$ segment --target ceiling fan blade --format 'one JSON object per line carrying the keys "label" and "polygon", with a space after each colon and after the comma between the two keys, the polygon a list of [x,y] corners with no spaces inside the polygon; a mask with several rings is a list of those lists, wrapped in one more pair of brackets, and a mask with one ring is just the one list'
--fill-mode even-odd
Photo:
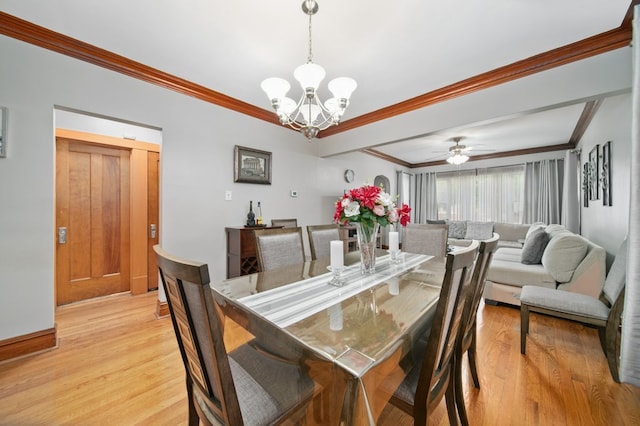
{"label": "ceiling fan blade", "polygon": [[436,160],[442,158],[446,157],[450,154],[447,152],[445,153],[444,153],[434,156],[424,159],[423,162],[428,162]]}

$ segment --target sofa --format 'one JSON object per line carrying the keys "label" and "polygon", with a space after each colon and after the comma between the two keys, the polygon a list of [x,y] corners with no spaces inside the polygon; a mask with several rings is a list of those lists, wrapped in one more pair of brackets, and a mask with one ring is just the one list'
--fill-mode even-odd
{"label": "sofa", "polygon": [[536,224],[530,226],[525,236],[523,245],[519,247],[503,246],[495,252],[487,273],[484,297],[485,303],[494,304],[500,302],[520,306],[519,296],[523,286],[532,285],[580,293],[598,298],[604,282],[606,273],[606,253],[604,249],[585,238],[566,230],[563,226],[555,224],[550,225]]}
{"label": "sofa", "polygon": [[518,224],[498,222],[455,221],[443,220],[441,221],[426,221],[429,223],[440,223],[447,224],[449,228],[448,240],[448,244],[455,246],[468,246],[474,240],[483,240],[490,239],[495,231],[500,237],[498,243],[498,247],[507,247],[522,248],[526,235],[531,225],[527,224]]}

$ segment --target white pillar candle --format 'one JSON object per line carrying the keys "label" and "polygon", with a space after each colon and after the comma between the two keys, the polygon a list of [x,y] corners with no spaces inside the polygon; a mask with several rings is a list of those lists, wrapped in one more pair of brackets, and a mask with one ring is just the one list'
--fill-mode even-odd
{"label": "white pillar candle", "polygon": [[343,328],[343,313],[342,308],[340,303],[337,304],[328,308],[329,317],[330,321],[330,329],[334,331],[341,331]]}
{"label": "white pillar candle", "polygon": [[392,231],[390,232],[389,233],[389,249],[391,252],[395,252],[399,250],[399,236],[398,232]]}
{"label": "white pillar candle", "polygon": [[343,241],[330,241],[330,250],[331,268],[342,268],[344,265],[344,250]]}

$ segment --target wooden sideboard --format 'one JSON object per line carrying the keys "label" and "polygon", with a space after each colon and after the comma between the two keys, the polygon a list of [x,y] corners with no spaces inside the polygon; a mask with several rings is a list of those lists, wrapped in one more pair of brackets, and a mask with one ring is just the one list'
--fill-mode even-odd
{"label": "wooden sideboard", "polygon": [[238,227],[225,227],[227,246],[227,278],[231,278],[249,274],[259,272],[257,258],[254,230],[259,229],[269,229],[282,228],[281,226],[269,227],[247,227],[242,226]]}

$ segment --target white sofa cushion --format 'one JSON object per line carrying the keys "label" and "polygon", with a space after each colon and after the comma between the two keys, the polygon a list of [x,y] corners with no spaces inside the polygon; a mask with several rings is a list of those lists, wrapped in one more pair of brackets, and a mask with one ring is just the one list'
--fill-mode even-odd
{"label": "white sofa cushion", "polygon": [[466,230],[465,239],[476,240],[486,240],[492,238],[493,234],[494,222],[479,222],[467,221],[466,226]]}
{"label": "white sofa cushion", "polygon": [[466,231],[466,227],[467,221],[448,221],[447,223],[449,227],[448,237],[450,238],[465,239]]}
{"label": "white sofa cushion", "polygon": [[542,256],[542,264],[549,274],[555,278],[559,283],[563,283],[571,281],[573,274],[575,270],[584,258],[588,249],[588,242],[582,237],[567,231],[565,232],[559,232],[554,235],[549,242]]}
{"label": "white sofa cushion", "polygon": [[503,260],[496,257],[499,251],[504,250],[517,250],[519,249],[501,248],[495,254],[487,274],[487,281],[509,285],[517,287],[522,287],[526,285],[531,285],[552,288],[556,289],[556,281],[545,269],[541,264],[533,265],[525,265],[520,262],[520,255],[518,254],[515,261],[509,260]]}

